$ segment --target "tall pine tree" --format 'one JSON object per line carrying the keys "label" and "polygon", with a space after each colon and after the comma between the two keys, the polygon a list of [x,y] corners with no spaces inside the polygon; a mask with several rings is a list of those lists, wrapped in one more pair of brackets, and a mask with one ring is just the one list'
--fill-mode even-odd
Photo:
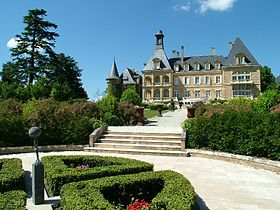
{"label": "tall pine tree", "polygon": [[46,11],[41,9],[29,10],[28,15],[24,17],[24,21],[23,21],[26,26],[21,34],[16,35],[17,45],[16,47],[11,49],[14,62],[16,63],[19,68],[18,70],[22,76],[20,76],[25,84],[32,84],[38,77],[46,75],[49,71],[49,60],[51,56],[55,54],[53,50],[55,46],[55,38],[59,36],[56,32],[50,31],[52,29],[56,29],[57,25],[48,21],[45,21]]}

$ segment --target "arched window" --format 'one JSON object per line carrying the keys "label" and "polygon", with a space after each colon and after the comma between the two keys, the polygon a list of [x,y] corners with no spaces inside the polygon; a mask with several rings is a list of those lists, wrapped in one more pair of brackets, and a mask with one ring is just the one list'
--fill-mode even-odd
{"label": "arched window", "polygon": [[169,76],[164,76],[163,79],[163,83],[166,85],[170,84],[169,83]]}
{"label": "arched window", "polygon": [[154,98],[157,100],[161,99],[160,98],[160,90],[159,89],[155,89],[154,92]]}
{"label": "arched window", "polygon": [[160,85],[160,77],[159,76],[155,76],[154,79],[154,84],[156,85]]}
{"label": "arched window", "polygon": [[145,93],[145,99],[149,100],[151,97],[151,91],[150,90],[146,90]]}
{"label": "arched window", "polygon": [[169,96],[169,90],[168,89],[164,89],[163,93],[163,97],[166,98],[170,97]]}
{"label": "arched window", "polygon": [[145,85],[151,85],[152,84],[152,80],[150,76],[146,76],[148,77],[145,77]]}

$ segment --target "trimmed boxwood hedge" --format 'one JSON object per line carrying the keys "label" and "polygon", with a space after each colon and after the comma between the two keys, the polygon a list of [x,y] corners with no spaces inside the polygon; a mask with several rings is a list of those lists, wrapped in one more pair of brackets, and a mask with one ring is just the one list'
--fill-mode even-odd
{"label": "trimmed boxwood hedge", "polygon": [[[60,190],[63,185],[67,183],[93,179],[110,176],[113,176],[123,174],[129,174],[136,173],[153,170],[153,164],[148,163],[141,161],[125,158],[110,157],[94,156],[48,156],[42,158],[42,161],[45,166],[45,185],[50,197],[51,196],[60,195]],[[87,164],[89,168],[80,169],[75,167],[79,164]]]}
{"label": "trimmed boxwood hedge", "polygon": [[12,190],[23,190],[24,188],[23,180],[24,176],[24,171],[22,168],[22,163],[20,159],[14,158],[10,158],[12,159],[0,159],[0,192],[4,192]]}
{"label": "trimmed boxwood hedge", "polygon": [[20,190],[15,190],[13,191],[9,191],[4,193],[0,193],[0,209],[21,210],[25,210],[26,202],[26,194],[24,191]]}
{"label": "trimmed boxwood hedge", "polygon": [[127,204],[127,200],[131,198],[131,196],[136,195],[139,193],[143,193],[145,198],[150,195],[154,196],[151,199],[152,205],[151,209],[160,209],[187,210],[198,209],[196,202],[196,195],[194,189],[189,181],[182,175],[173,171],[167,170],[166,171],[144,172],[138,174],[122,175],[97,179],[66,184],[61,188],[61,205],[64,210],[76,210],[99,209],[103,209],[110,210],[119,209],[119,204],[123,204],[124,208]]}

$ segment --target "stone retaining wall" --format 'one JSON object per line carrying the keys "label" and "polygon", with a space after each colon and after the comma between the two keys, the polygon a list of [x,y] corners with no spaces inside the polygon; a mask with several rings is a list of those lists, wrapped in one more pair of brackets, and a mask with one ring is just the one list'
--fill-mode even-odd
{"label": "stone retaining wall", "polygon": [[233,154],[222,152],[205,150],[195,149],[188,149],[185,151],[189,152],[191,157],[197,157],[208,158],[213,159],[226,161],[234,163],[241,164],[253,167],[259,169],[263,169],[272,171],[277,173],[280,174],[280,161],[275,161],[263,158],[259,158],[255,157],[247,156]]}
{"label": "stone retaining wall", "polygon": [[[45,152],[62,151],[82,151],[85,149],[83,148],[89,145],[48,145],[46,146],[38,146],[39,153],[40,152]],[[0,155],[11,154],[23,153],[27,153],[34,152],[34,147],[32,146],[23,146],[21,147],[0,147]]]}

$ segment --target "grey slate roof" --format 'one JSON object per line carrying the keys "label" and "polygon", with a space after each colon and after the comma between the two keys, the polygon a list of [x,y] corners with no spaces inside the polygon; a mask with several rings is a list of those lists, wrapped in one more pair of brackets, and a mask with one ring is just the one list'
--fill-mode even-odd
{"label": "grey slate roof", "polygon": [[105,80],[116,79],[120,79],[119,75],[115,61],[115,59],[114,59],[111,69],[110,73],[109,74],[107,79]]}
{"label": "grey slate roof", "polygon": [[[248,61],[249,61],[250,65],[259,65],[255,58],[253,56],[245,45],[240,39],[241,38],[237,37],[232,48],[229,53],[228,58],[227,56],[226,66],[233,66],[237,65],[236,63],[235,56],[241,53],[243,53]],[[238,65],[240,65],[239,63]]]}
{"label": "grey slate roof", "polygon": [[[204,70],[204,64],[210,62],[210,69],[213,69],[215,65],[215,62],[220,62],[222,66],[225,65],[226,61],[226,58],[223,56],[214,55],[210,55],[208,56],[198,56],[188,57],[184,57],[184,64],[189,64],[191,69],[191,70],[195,68],[194,67],[195,63],[200,63],[201,67],[200,66],[200,70]],[[183,66],[181,60],[181,58],[170,58],[169,61],[171,66],[174,67],[175,64],[179,64],[180,66],[180,70],[183,70]]]}
{"label": "grey slate roof", "polygon": [[171,69],[171,66],[170,65],[167,57],[164,50],[162,49],[155,49],[152,55],[149,59],[143,70],[143,71],[148,70],[153,70],[154,68],[154,64],[153,60],[156,59],[162,60],[161,61],[161,68],[164,70]]}
{"label": "grey slate roof", "polygon": [[133,69],[126,68],[123,73],[122,73],[120,77],[125,85],[133,84],[137,84],[137,80],[136,79],[141,75],[139,75],[132,70]]}

